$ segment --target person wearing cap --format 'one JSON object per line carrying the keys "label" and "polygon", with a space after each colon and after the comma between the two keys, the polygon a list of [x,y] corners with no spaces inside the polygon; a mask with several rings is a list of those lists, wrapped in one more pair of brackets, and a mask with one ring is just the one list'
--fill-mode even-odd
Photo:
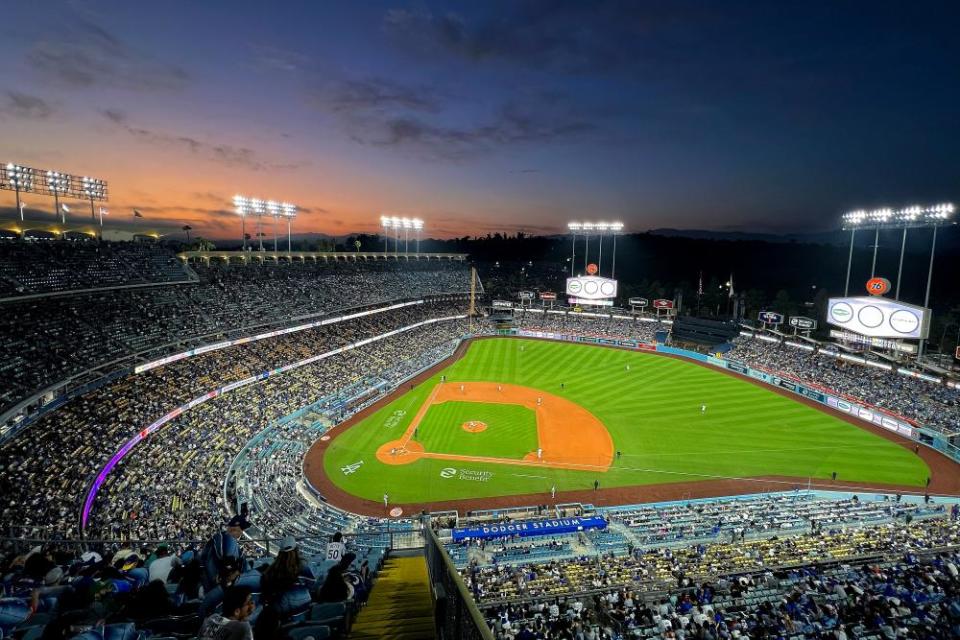
{"label": "person wearing cap", "polygon": [[253,631],[248,620],[255,608],[250,587],[233,586],[226,589],[223,599],[222,613],[214,613],[205,619],[198,635],[199,640],[253,640]]}
{"label": "person wearing cap", "polygon": [[200,557],[204,570],[204,587],[208,592],[218,585],[226,585],[231,583],[243,569],[245,565],[245,558],[238,541],[243,536],[243,531],[250,527],[249,521],[242,515],[235,515],[227,524],[225,530],[214,534],[204,547]]}
{"label": "person wearing cap", "polygon": [[246,567],[246,560],[238,541],[250,524],[244,515],[235,515],[227,524],[225,529],[213,535],[201,551],[200,562],[203,569],[202,579],[205,595],[198,613],[203,616],[212,611],[223,599],[225,589],[233,584]]}

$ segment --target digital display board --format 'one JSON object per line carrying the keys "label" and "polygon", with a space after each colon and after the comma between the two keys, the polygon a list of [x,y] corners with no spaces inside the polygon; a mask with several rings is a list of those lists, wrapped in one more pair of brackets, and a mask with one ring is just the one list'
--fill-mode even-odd
{"label": "digital display board", "polygon": [[926,339],[929,332],[930,310],[925,308],[879,297],[844,297],[829,299],[827,318],[828,323],[865,336],[881,338]]}

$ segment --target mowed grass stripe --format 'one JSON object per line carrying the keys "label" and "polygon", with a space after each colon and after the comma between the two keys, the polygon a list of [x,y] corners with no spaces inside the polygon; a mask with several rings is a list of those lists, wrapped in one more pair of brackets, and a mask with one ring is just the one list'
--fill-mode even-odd
{"label": "mowed grass stripe", "polygon": [[[453,466],[492,473],[483,483],[440,478],[439,471],[450,462],[423,460],[407,466],[382,466],[372,454],[381,443],[398,437],[439,379],[439,374],[336,438],[324,461],[329,476],[345,490],[378,501],[388,485],[396,502],[418,502],[513,494],[547,492],[554,484],[558,490],[591,488],[595,479],[603,486],[635,485],[700,479],[704,476],[737,477],[776,475],[823,480],[836,471],[841,480],[922,487],[929,472],[922,460],[907,449],[839,419],[757,385],[686,361],[650,354],[567,343],[513,339],[489,339],[472,343],[465,357],[443,371],[449,383],[473,381],[501,382],[532,387],[567,398],[586,408],[605,424],[621,456],[606,473],[472,463]],[[526,431],[508,426],[498,441],[495,429],[478,435],[446,428],[420,436],[440,440],[425,442],[429,450],[439,446],[451,453],[482,450],[506,452],[503,457],[520,457],[536,447],[523,437]],[[342,474],[339,468],[362,458],[365,464],[356,473]],[[397,426],[388,426],[395,410],[407,411]],[[443,416],[444,423],[464,416]],[[707,411],[701,415],[700,404],[707,404]]]}
{"label": "mowed grass stripe", "polygon": [[[428,411],[419,425],[416,439],[429,451],[462,455],[500,457],[514,459],[522,459],[524,455],[537,449],[536,417],[532,410],[518,405],[503,405],[473,402],[449,401],[433,405]],[[461,426],[469,420],[487,423],[487,430],[476,433],[467,433]]]}

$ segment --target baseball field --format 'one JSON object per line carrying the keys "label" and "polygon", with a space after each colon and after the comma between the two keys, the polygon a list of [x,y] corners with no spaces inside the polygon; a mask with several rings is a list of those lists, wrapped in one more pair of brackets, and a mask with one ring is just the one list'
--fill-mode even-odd
{"label": "baseball field", "polygon": [[335,431],[322,450],[322,472],[336,489],[357,498],[382,503],[385,493],[391,505],[421,505],[497,496],[540,496],[531,503],[547,502],[551,495],[620,487],[775,478],[786,485],[833,481],[875,486],[924,487],[931,472],[922,457],[898,443],[750,381],[680,359],[640,352],[544,341],[504,338],[473,341],[464,356],[357,422]]}

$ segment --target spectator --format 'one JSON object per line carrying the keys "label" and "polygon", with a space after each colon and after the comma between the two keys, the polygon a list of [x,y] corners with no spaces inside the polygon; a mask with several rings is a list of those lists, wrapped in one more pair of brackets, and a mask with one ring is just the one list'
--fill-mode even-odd
{"label": "spectator", "polygon": [[253,632],[248,619],[255,609],[250,588],[241,586],[232,586],[225,591],[223,601],[222,614],[214,613],[205,619],[198,635],[199,640],[253,640]]}

